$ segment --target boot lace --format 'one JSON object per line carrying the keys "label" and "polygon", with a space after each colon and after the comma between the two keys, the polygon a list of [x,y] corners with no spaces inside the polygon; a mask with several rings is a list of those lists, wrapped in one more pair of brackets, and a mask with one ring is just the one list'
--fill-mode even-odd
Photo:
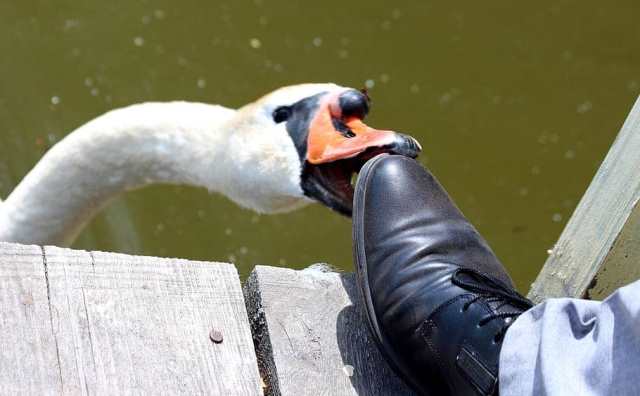
{"label": "boot lace", "polygon": [[[500,318],[505,319],[505,325],[494,335],[494,341],[499,342],[503,339],[506,332],[517,316],[534,305],[532,302],[518,293],[517,291],[494,278],[475,270],[468,268],[460,268],[452,275],[452,282],[456,285],[472,292],[477,295],[463,305],[463,311],[466,311],[470,305],[482,299],[486,302],[497,302],[498,304],[492,311],[494,312],[481,318],[478,326],[483,326],[493,320]],[[510,305],[517,309],[501,312],[497,311],[505,305]]]}

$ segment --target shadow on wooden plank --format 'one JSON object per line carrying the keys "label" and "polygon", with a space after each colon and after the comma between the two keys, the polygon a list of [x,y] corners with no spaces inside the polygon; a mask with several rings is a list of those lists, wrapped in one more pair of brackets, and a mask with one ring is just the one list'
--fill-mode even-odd
{"label": "shadow on wooden plank", "polygon": [[301,271],[263,266],[257,266],[245,284],[244,292],[258,354],[259,365],[267,387],[267,395],[409,395],[413,394],[387,365],[371,339],[353,275],[326,272],[316,267]]}

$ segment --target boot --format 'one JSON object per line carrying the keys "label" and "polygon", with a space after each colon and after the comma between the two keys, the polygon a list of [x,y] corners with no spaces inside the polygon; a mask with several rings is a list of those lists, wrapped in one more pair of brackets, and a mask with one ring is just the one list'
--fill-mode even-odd
{"label": "boot", "polygon": [[436,179],[415,160],[403,156],[381,155],[369,161],[361,170],[355,189],[353,220],[354,255],[358,283],[364,302],[371,331],[380,350],[394,370],[417,392],[424,395],[496,395],[498,391],[498,361],[503,338],[508,327],[520,314],[532,306],[531,302],[517,293],[509,276],[485,241],[462,214]]}

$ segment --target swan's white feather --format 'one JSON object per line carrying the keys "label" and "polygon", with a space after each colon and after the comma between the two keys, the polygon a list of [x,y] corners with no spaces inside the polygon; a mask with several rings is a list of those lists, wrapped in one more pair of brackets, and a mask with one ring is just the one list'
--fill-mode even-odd
{"label": "swan's white feather", "polygon": [[339,87],[332,84],[304,84],[280,89],[238,110],[208,104],[180,102],[138,104],[106,113],[75,130],[49,150],[0,206],[0,240],[25,243],[67,245],[72,242],[85,224],[114,197],[124,191],[155,183],[187,184],[206,188],[212,192],[222,193],[240,205],[259,212],[270,213],[293,210],[308,203],[300,187],[301,164],[296,150],[283,124],[274,124],[271,114],[276,107],[291,104],[306,97]]}

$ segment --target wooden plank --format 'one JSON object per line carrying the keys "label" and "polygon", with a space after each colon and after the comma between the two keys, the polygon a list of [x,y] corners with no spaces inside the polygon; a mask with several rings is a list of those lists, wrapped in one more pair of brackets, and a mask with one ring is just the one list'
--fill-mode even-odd
{"label": "wooden plank", "polygon": [[640,278],[640,173],[640,97],[636,102],[606,157],[562,233],[530,291],[529,297],[536,302],[548,297],[568,297],[603,298],[618,287]]}
{"label": "wooden plank", "polygon": [[0,394],[43,394],[60,393],[62,383],[57,358],[57,348],[50,318],[45,273],[41,247],[9,244],[0,242]]}
{"label": "wooden plank", "polygon": [[387,365],[371,339],[353,275],[322,271],[316,268],[299,271],[289,269],[257,266],[245,284],[244,291],[258,353],[259,365],[267,386],[267,395],[406,395],[413,394]]}
{"label": "wooden plank", "polygon": [[[0,243],[0,394],[197,394],[262,395],[262,389],[247,315],[237,271],[233,265],[126,255]],[[212,328],[222,332],[223,343],[214,343],[209,339]]]}
{"label": "wooden plank", "polygon": [[[74,251],[46,246],[45,251],[55,331],[60,350],[60,361],[64,393],[79,394],[124,394],[133,393],[255,395],[262,391],[251,334],[237,271],[233,265],[227,264],[131,256],[110,253]],[[215,328],[223,333],[223,343],[214,344],[208,334]]]}

